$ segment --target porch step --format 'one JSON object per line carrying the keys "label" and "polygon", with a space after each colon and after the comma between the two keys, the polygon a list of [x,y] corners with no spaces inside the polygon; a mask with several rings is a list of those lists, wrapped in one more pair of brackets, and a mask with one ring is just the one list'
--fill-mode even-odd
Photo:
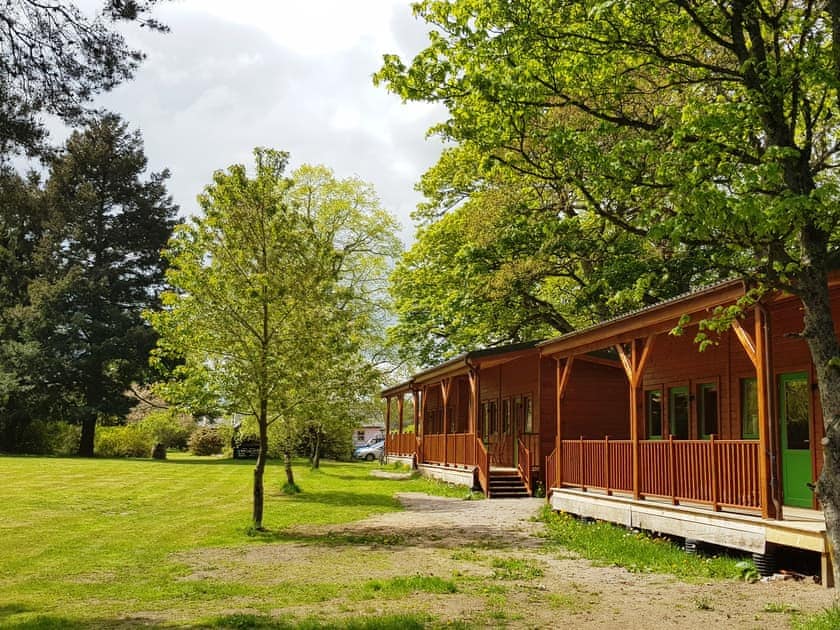
{"label": "porch step", "polygon": [[488,498],[527,498],[529,495],[522,479],[516,471],[491,471],[490,473]]}

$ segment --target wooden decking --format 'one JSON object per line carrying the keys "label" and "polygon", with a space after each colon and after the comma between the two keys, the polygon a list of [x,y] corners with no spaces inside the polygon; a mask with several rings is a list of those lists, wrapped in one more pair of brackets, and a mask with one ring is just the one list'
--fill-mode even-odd
{"label": "wooden decking", "polygon": [[818,511],[787,507],[783,509],[784,520],[762,519],[756,515],[731,511],[715,511],[701,505],[674,505],[665,500],[634,500],[630,497],[569,488],[553,488],[549,504],[556,510],[648,531],[687,538],[753,553],[765,553],[769,545],[781,545],[816,552],[821,555],[821,571],[824,585],[831,585],[830,559],[823,515]]}

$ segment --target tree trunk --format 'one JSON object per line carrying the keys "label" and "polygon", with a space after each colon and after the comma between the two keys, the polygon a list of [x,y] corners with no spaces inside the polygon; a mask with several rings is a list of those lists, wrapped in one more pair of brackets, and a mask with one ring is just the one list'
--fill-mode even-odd
{"label": "tree trunk", "polygon": [[799,278],[798,287],[801,291],[801,299],[804,309],[804,322],[803,335],[808,343],[817,378],[825,432],[822,444],[824,459],[823,467],[816,486],[816,493],[825,515],[826,529],[832,551],[832,564],[835,584],[840,584],[840,563],[834,560],[840,547],[840,366],[834,365],[840,358],[840,347],[835,330],[829,297],[826,260],[820,234],[805,230],[802,237],[805,264]]}
{"label": "tree trunk", "polygon": [[259,435],[259,450],[256,464],[254,470],[253,501],[253,527],[257,530],[263,530],[264,496],[264,474],[267,457],[268,446],[267,403],[266,399],[260,402],[260,414],[258,419]]}
{"label": "tree trunk", "polygon": [[295,484],[293,471],[292,466],[292,456],[290,450],[284,450],[284,463],[287,482],[290,486],[294,486]]}
{"label": "tree trunk", "polygon": [[96,423],[97,418],[95,413],[92,413],[83,418],[80,442],[78,451],[78,455],[82,457],[94,457],[94,443]]}
{"label": "tree trunk", "polygon": [[315,436],[313,447],[312,457],[311,464],[312,468],[317,469],[319,468],[321,451],[321,434],[319,430]]}

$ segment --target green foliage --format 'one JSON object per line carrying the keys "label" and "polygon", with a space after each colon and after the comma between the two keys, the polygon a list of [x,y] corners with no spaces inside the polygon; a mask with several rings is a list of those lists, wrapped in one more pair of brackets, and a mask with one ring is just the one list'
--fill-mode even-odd
{"label": "green foliage", "polygon": [[745,561],[736,562],[735,568],[740,572],[740,577],[745,581],[752,583],[758,581],[760,575],[753,561]]}
{"label": "green foliage", "polygon": [[763,610],[764,612],[773,613],[792,613],[799,612],[799,607],[795,605],[776,602],[772,602],[764,605]]}
{"label": "green foliage", "polygon": [[678,546],[668,540],[654,538],[644,533],[635,533],[605,522],[585,523],[565,514],[556,513],[546,506],[541,516],[547,530],[547,542],[551,545],[557,545],[576,552],[586,558],[625,568],[631,571],[666,573],[682,578],[739,578],[742,574],[738,559],[724,555],[709,557],[687,554]]}
{"label": "green foliage", "polygon": [[[357,402],[372,397],[379,379],[370,358],[384,318],[379,297],[388,257],[396,251],[393,219],[380,208],[371,188],[357,179],[337,180],[326,167],[303,166],[286,178],[287,153],[266,149],[255,149],[255,173],[251,177],[243,164],[214,173],[213,181],[199,198],[204,215],[178,227],[166,253],[171,265],[166,277],[174,288],[164,295],[165,310],[147,314],[160,335],[156,360],[181,362],[177,383],[194,385],[169,389],[169,394],[189,393],[188,406],[195,406],[196,384],[205,384],[220,406],[249,418],[263,445],[270,440],[273,452],[293,454],[304,428],[310,428],[321,444],[323,436],[341,434],[356,417]],[[262,518],[262,474],[267,454],[262,449],[257,462],[254,497],[254,522],[258,529]]]}
{"label": "green foliage", "polygon": [[188,416],[178,413],[170,409],[165,410],[157,410],[150,413],[139,422],[141,429],[151,435],[155,443],[161,443],[167,448],[176,448],[182,450],[187,448],[189,438],[195,427],[195,421]]}
{"label": "green foliage", "polygon": [[0,13],[0,19],[6,24],[0,54],[0,162],[4,161],[8,152],[23,151],[30,155],[49,153],[43,114],[57,115],[69,123],[77,123],[90,113],[86,106],[95,95],[131,78],[143,57],[143,53],[129,47],[117,22],[135,22],[152,30],[165,31],[166,27],[148,15],[158,0],[146,0],[142,2],[125,2],[121,0],[106,0],[95,14],[77,7],[75,2],[61,0],[52,3],[24,2],[7,2]]}
{"label": "green foliage", "polygon": [[101,457],[123,457],[146,458],[150,457],[155,444],[153,437],[137,425],[127,425],[125,426],[108,426],[100,427],[96,433],[95,446],[95,454]]}
{"label": "green foliage", "polygon": [[[154,334],[140,316],[142,309],[156,306],[164,272],[160,250],[171,232],[175,210],[164,185],[169,173],[148,173],[140,132],[132,132],[116,115],[103,115],[69,137],[62,153],[49,162],[49,174],[43,185],[34,175],[24,182],[11,176],[0,185],[0,227],[0,285],[9,290],[0,303],[0,417],[4,417],[4,441],[15,450],[24,428],[34,420],[61,420],[82,425],[79,453],[93,455],[96,422],[102,418],[123,417],[135,402],[124,394],[132,383],[142,381],[147,373],[149,352],[154,343]],[[7,221],[19,221],[18,212],[32,214],[11,231],[4,230]],[[11,212],[4,205],[12,200],[18,208]],[[5,279],[10,272],[18,275],[14,281]]]}
{"label": "green foliage", "polygon": [[301,488],[295,483],[285,482],[282,487],[282,493],[286,495],[296,495],[302,492]]}
{"label": "green foliage", "polygon": [[415,575],[406,577],[401,576],[385,580],[371,580],[364,585],[364,594],[369,597],[379,595],[391,598],[399,598],[417,592],[444,594],[456,593],[458,590],[454,582],[436,576]]}
{"label": "green foliage", "polygon": [[493,558],[491,565],[493,568],[493,578],[501,580],[531,580],[544,575],[544,570],[533,561],[513,558]]}
{"label": "green foliage", "polygon": [[[593,212],[566,208],[568,193],[553,191],[540,180],[508,172],[495,162],[483,169],[476,149],[465,145],[447,151],[438,165],[425,175],[423,189],[430,201],[420,216],[424,221],[413,247],[398,264],[392,276],[392,289],[398,321],[390,336],[418,363],[431,364],[474,347],[535,339],[569,331],[687,290],[701,275],[698,270],[702,261],[690,247],[659,248],[647,244],[637,235],[629,234]],[[467,170],[471,183],[454,192],[464,176]]]}
{"label": "green foliage", "polygon": [[840,625],[840,604],[836,604],[820,613],[803,617],[794,616],[791,620],[791,626],[796,630],[836,630]]}
{"label": "green foliage", "polygon": [[198,456],[216,455],[222,453],[227,444],[224,439],[224,435],[217,427],[197,427],[190,435],[188,442],[188,447],[191,453]]}

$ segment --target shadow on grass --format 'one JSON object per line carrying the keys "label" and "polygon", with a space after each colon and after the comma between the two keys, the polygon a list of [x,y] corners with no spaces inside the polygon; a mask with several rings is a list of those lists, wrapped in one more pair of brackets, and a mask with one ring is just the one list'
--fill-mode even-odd
{"label": "shadow on grass", "polygon": [[216,618],[206,625],[195,626],[239,630],[312,630],[329,629],[352,630],[412,630],[425,628],[429,619],[427,615],[419,614],[376,616],[358,618],[347,620],[323,620],[312,617],[300,620],[295,620],[287,618],[278,618],[261,615],[249,615],[237,614]]}
{"label": "shadow on grass", "polygon": [[0,620],[3,620],[9,616],[21,614],[29,611],[30,609],[20,604],[11,603],[13,604],[6,604],[0,605]]}
{"label": "shadow on grass", "polygon": [[[77,619],[55,615],[27,615],[30,609],[12,604],[0,607],[0,620],[3,628],[12,628],[18,630],[75,630],[109,628],[113,629],[144,628],[164,628],[169,626],[147,618],[103,618]],[[13,615],[23,615],[20,619],[9,618]]]}
{"label": "shadow on grass", "polygon": [[[159,463],[163,465],[168,464],[175,464],[179,465],[183,464],[194,465],[211,465],[215,466],[220,465],[249,466],[254,467],[256,460],[246,459],[235,459],[229,458],[208,459],[176,458],[161,460]],[[272,464],[272,460],[268,460],[268,464]],[[280,463],[275,460],[273,463]],[[145,460],[148,461],[156,461],[154,460]]]}
{"label": "shadow on grass", "polygon": [[303,492],[292,495],[284,495],[280,492],[279,496],[284,497],[288,502],[311,503],[327,506],[337,506],[346,507],[350,506],[388,508],[399,507],[400,503],[392,496],[375,493],[364,493],[339,491],[317,492],[309,492],[304,488]]}
{"label": "shadow on grass", "polygon": [[406,537],[400,534],[373,532],[356,533],[336,532],[330,531],[323,533],[309,533],[297,530],[264,530],[251,534],[251,538],[254,542],[273,543],[299,543],[309,545],[330,546],[334,547],[345,546],[388,546],[393,547],[406,545]]}

